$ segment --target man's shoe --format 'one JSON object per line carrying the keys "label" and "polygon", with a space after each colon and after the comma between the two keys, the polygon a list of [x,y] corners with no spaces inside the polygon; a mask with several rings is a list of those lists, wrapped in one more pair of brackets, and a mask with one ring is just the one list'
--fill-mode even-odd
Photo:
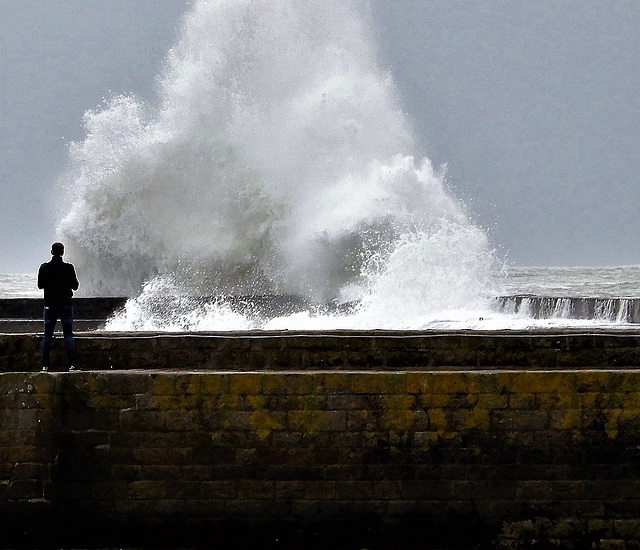
{"label": "man's shoe", "polygon": [[49,367],[47,366],[42,366],[41,368],[41,372],[47,372],[49,371]]}
{"label": "man's shoe", "polygon": [[68,371],[71,372],[81,370],[76,367],[77,366],[72,365],[70,367],[69,365]]}

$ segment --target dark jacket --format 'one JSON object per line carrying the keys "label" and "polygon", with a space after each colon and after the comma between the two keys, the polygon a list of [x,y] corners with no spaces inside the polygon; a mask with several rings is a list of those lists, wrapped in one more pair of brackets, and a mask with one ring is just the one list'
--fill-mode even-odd
{"label": "dark jacket", "polygon": [[38,288],[44,289],[44,294],[45,306],[72,306],[72,301],[73,291],[78,289],[79,285],[74,267],[71,263],[67,263],[63,261],[61,256],[53,256],[50,262],[44,263],[40,266],[38,273]]}

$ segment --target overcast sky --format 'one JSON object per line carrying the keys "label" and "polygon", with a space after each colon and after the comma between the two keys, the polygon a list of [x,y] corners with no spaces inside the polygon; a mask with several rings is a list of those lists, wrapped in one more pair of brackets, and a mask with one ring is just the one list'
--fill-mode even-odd
{"label": "overcast sky", "polygon": [[[640,186],[640,3],[635,0],[500,0],[372,0],[381,61],[395,76],[404,109],[412,120],[424,153],[437,165],[447,163],[447,181],[454,194],[464,199],[475,221],[488,230],[492,243],[518,265],[595,265],[640,264],[638,249]],[[155,80],[166,52],[175,41],[187,0],[0,0],[0,272],[32,272],[47,256],[54,233],[54,183],[66,164],[68,143],[83,139],[82,114],[113,94],[133,93],[146,100],[154,100]]]}

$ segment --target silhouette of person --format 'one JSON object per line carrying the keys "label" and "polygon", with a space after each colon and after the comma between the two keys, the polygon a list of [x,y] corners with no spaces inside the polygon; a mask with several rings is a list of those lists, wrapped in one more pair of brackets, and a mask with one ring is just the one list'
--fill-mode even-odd
{"label": "silhouette of person", "polygon": [[79,285],[74,266],[63,261],[64,247],[62,243],[57,242],[52,244],[51,251],[52,257],[51,261],[41,264],[38,273],[38,288],[44,290],[44,335],[42,345],[42,371],[48,371],[50,366],[50,355],[56,321],[60,319],[63,331],[64,341],[69,364],[69,370],[74,370],[77,364],[73,329],[73,308],[72,301],[73,291],[77,290]]}

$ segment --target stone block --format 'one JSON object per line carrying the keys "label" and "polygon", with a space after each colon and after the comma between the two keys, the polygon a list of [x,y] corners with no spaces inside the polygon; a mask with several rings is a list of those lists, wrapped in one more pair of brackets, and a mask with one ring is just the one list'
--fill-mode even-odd
{"label": "stone block", "polygon": [[352,464],[332,464],[324,467],[324,474],[323,479],[335,481],[366,480],[371,479],[366,465],[362,464],[358,465]]}
{"label": "stone block", "polygon": [[143,479],[142,472],[142,466],[129,464],[112,464],[109,471],[109,479],[113,480],[113,482],[126,481],[133,481]]}
{"label": "stone block", "polygon": [[226,411],[222,417],[222,425],[225,430],[251,431],[250,420],[253,413],[250,411]]}
{"label": "stone block", "polygon": [[50,478],[50,465],[45,463],[32,463],[25,462],[21,463],[16,463],[13,469],[12,479],[16,480],[38,479],[43,480]]}
{"label": "stone block", "polygon": [[450,486],[448,481],[444,480],[408,480],[403,483],[402,494],[404,500],[429,501],[445,501],[450,499]]}
{"label": "stone block", "polygon": [[152,481],[148,480],[143,480],[139,481],[133,481],[128,484],[127,489],[127,499],[151,501],[160,501],[170,496],[168,493],[168,482],[164,480],[156,480]]}
{"label": "stone block", "polygon": [[491,412],[491,424],[492,428],[500,430],[519,431],[526,431],[543,430],[548,427],[550,420],[548,412],[541,410],[497,410]]}
{"label": "stone block", "polygon": [[613,535],[615,538],[619,538],[627,540],[638,540],[640,537],[640,518],[628,518],[624,519],[613,519]]}
{"label": "stone block", "polygon": [[148,465],[169,464],[169,454],[167,448],[133,448],[131,452],[131,459],[133,464]]}
{"label": "stone block", "polygon": [[518,498],[527,500],[530,499],[534,500],[546,497],[550,492],[550,485],[548,481],[544,480],[538,480],[534,481],[516,481],[517,492],[516,493]]}
{"label": "stone block", "polygon": [[364,411],[370,407],[370,402],[367,396],[361,395],[346,395],[340,394],[338,395],[328,395],[326,399],[326,409],[331,410]]}
{"label": "stone block", "polygon": [[345,411],[321,411],[320,414],[319,426],[321,431],[332,432],[344,432],[346,428],[346,423],[347,415]]}
{"label": "stone block", "polygon": [[200,428],[196,419],[197,415],[193,411],[183,410],[168,410],[159,414],[154,411],[148,411],[150,415],[157,414],[155,421],[157,424],[150,424],[149,427],[161,431],[166,430],[172,432],[188,432],[196,430]]}
{"label": "stone block", "polygon": [[316,481],[306,481],[304,485],[304,499],[309,500],[335,500],[337,491],[335,481],[321,480]]}
{"label": "stone block", "polygon": [[301,372],[297,373],[270,374],[265,375],[262,381],[263,385],[264,394],[283,395],[291,394],[296,395],[307,395],[314,391],[316,382],[313,375]]}
{"label": "stone block", "polygon": [[585,481],[578,479],[560,479],[549,482],[549,493],[559,500],[579,500],[585,497]]}
{"label": "stone block", "polygon": [[239,480],[237,486],[238,494],[238,498],[250,500],[270,500],[275,498],[275,490],[276,486],[275,481],[267,480]]}
{"label": "stone block", "polygon": [[330,372],[314,373],[316,393],[323,395],[329,395],[352,394],[352,377],[351,373]]}
{"label": "stone block", "polygon": [[119,418],[120,428],[125,431],[137,431],[142,427],[149,431],[164,431],[167,426],[167,418],[169,414],[165,415],[158,411],[144,411],[133,409],[126,409],[119,412]]}
{"label": "stone block", "polygon": [[[242,395],[260,395],[263,391],[263,375],[258,373],[234,373],[229,376],[229,392],[233,394]],[[278,377],[281,379],[283,375],[271,375],[270,378],[274,377]],[[272,380],[272,384],[276,384],[278,382]]]}
{"label": "stone block", "polygon": [[276,499],[281,500],[289,500],[298,499],[300,500],[304,498],[305,482],[294,479],[292,480],[280,480],[276,481]]}
{"label": "stone block", "polygon": [[294,464],[269,464],[264,470],[264,478],[267,479],[277,481],[289,481],[298,479],[298,466]]}
{"label": "stone block", "polygon": [[[86,372],[81,374],[82,378],[78,377],[76,373],[71,378],[72,382],[77,384],[91,377],[94,383],[91,389],[95,392],[102,395],[127,395],[146,394],[153,393],[154,380],[152,375],[144,373],[134,373],[118,371],[105,371],[95,374]],[[83,392],[87,390],[78,387],[79,390]]]}
{"label": "stone block", "polygon": [[42,449],[34,445],[15,445],[10,447],[6,447],[6,461],[11,463],[32,462],[46,462],[50,454],[48,449]]}
{"label": "stone block", "polygon": [[134,466],[135,477],[130,477],[130,480],[151,481],[168,481],[177,480],[182,478],[182,466],[175,464],[170,465],[160,464],[152,464],[154,465]]}
{"label": "stone block", "polygon": [[314,435],[323,432],[337,432],[346,430],[347,420],[347,416],[346,411],[329,411],[310,410],[306,411],[291,411],[287,413],[286,424],[290,429],[296,432],[300,432],[304,435]]}
{"label": "stone block", "polygon": [[295,448],[300,447],[303,441],[303,436],[301,432],[297,431],[284,430],[272,433],[272,444],[277,448]]}
{"label": "stone block", "polygon": [[[272,411],[280,411],[301,410],[308,407],[305,406],[305,396],[290,394],[284,394],[280,395],[268,394],[263,397],[257,398],[255,397],[248,401],[247,409],[251,410],[255,410],[258,408],[263,408]],[[319,398],[316,398],[316,400],[312,401],[312,405],[310,408],[318,408],[318,406],[312,406],[319,403]]]}
{"label": "stone block", "polygon": [[181,465],[195,463],[199,463],[196,457],[197,449],[192,448],[188,447],[169,447],[167,450],[167,463],[173,465]]}
{"label": "stone block", "polygon": [[371,431],[376,430],[378,423],[378,414],[374,412],[364,409],[366,410],[347,411],[346,422],[346,428],[352,437],[357,436],[362,436],[362,432]]}
{"label": "stone block", "polygon": [[370,481],[338,481],[336,484],[336,497],[340,500],[371,500],[373,497],[374,487],[374,483]]}
{"label": "stone block", "polygon": [[407,381],[405,373],[397,373],[382,371],[367,373],[354,373],[350,375],[352,392],[356,394],[370,394],[383,395],[405,393],[407,389]]}
{"label": "stone block", "polygon": [[103,482],[94,482],[90,484],[91,498],[98,501],[108,500],[112,501],[117,500],[121,500],[127,498],[127,494],[128,486],[127,482],[101,481]]}
{"label": "stone block", "polygon": [[4,501],[8,500],[8,496],[10,481],[4,479],[0,479],[0,503],[4,502]]}
{"label": "stone block", "polygon": [[202,376],[200,380],[200,394],[207,396],[218,396],[229,391],[229,385],[230,375],[222,373],[208,372],[207,374]]}
{"label": "stone block", "polygon": [[374,481],[373,486],[373,498],[376,500],[401,500],[403,493],[403,483],[399,480],[383,480]]}
{"label": "stone block", "polygon": [[10,482],[8,487],[7,498],[11,500],[19,500],[40,499],[43,495],[43,481],[40,479],[19,479]]}
{"label": "stone block", "polygon": [[181,479],[176,479],[172,480],[167,480],[166,485],[166,493],[169,498],[181,500],[197,498],[200,494],[201,483],[197,481],[188,481]]}

